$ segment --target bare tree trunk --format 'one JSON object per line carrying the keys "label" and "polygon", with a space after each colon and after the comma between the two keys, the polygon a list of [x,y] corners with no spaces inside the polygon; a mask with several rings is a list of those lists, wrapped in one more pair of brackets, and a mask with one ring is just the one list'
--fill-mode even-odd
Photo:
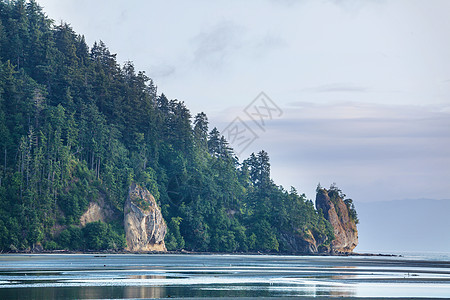
{"label": "bare tree trunk", "polygon": [[101,160],[99,156],[98,160],[97,169],[97,179],[99,179],[100,170],[100,166]]}

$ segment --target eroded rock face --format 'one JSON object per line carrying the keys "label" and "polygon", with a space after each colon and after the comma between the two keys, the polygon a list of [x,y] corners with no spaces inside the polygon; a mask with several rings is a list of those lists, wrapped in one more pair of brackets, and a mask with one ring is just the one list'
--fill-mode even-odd
{"label": "eroded rock face", "polygon": [[80,224],[84,227],[88,223],[99,221],[106,223],[116,217],[113,208],[109,205],[105,203],[104,199],[101,197],[95,202],[90,202],[88,209],[80,218]]}
{"label": "eroded rock face", "polygon": [[346,205],[341,197],[334,195],[331,200],[329,193],[326,189],[321,189],[317,192],[316,199],[316,209],[322,209],[324,216],[331,224],[334,230],[335,239],[331,242],[331,252],[352,252],[358,243],[358,233],[355,221],[350,218],[349,211]]}
{"label": "eroded rock face", "polygon": [[165,246],[164,239],[167,229],[167,227],[160,210],[154,198],[147,189],[145,189],[134,183],[132,183],[130,187],[124,210],[124,222],[127,244],[126,250],[135,252],[158,251],[167,251]]}

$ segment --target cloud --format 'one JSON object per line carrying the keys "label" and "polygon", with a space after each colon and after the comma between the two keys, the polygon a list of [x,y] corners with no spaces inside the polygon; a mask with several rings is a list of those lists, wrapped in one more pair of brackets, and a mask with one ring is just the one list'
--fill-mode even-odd
{"label": "cloud", "polygon": [[288,45],[287,41],[280,36],[281,35],[271,33],[267,33],[267,34],[260,38],[257,38],[254,47],[256,51],[260,52],[261,50],[266,53],[270,51],[288,46]]}
{"label": "cloud", "polygon": [[282,5],[290,8],[291,7],[299,3],[301,1],[297,0],[270,0],[270,2],[280,5]]}
{"label": "cloud", "polygon": [[288,46],[287,41],[281,37],[278,33],[265,30],[259,31],[250,31],[245,27],[229,21],[223,21],[199,33],[191,39],[193,64],[208,67],[215,72],[220,68],[227,64],[237,63],[238,59],[241,65],[248,64],[248,61],[256,60],[259,61],[273,51]]}
{"label": "cloud", "polygon": [[303,89],[303,91],[319,93],[326,93],[343,92],[358,93],[367,92],[368,88],[364,86],[359,86],[351,84],[345,83],[330,83],[332,84],[320,85],[320,86]]}
{"label": "cloud", "polygon": [[[320,105],[306,102],[300,102],[291,109],[285,109],[286,116],[272,125],[278,126],[277,130],[282,130],[288,132],[301,128],[305,129],[295,137],[301,139],[313,135],[327,140],[340,139],[350,139],[359,144],[365,139],[374,139],[391,143],[395,143],[400,140],[411,139],[419,144],[423,142],[421,139],[431,140],[435,139],[450,142],[450,114],[444,110],[417,106],[368,104],[354,103],[341,103]],[[447,154],[447,150],[442,152]]]}
{"label": "cloud", "polygon": [[363,1],[357,0],[328,0],[328,2],[330,2],[341,8],[343,10],[347,12],[354,13],[356,13],[368,5],[374,4],[378,5],[383,4],[387,1],[383,0],[367,0]]}
{"label": "cloud", "polygon": [[165,64],[159,64],[157,65],[151,66],[150,69],[149,75],[152,77],[160,79],[164,77],[168,77],[176,73],[176,69],[173,65]]}
{"label": "cloud", "polygon": [[294,186],[307,187],[306,193],[310,196],[314,194],[313,188],[319,181],[325,184],[335,181],[342,185],[348,194],[361,201],[378,201],[381,195],[366,193],[366,189],[377,189],[389,198],[385,199],[426,197],[443,198],[448,194],[445,188],[450,180],[450,129],[450,113],[419,106],[362,104],[358,103],[347,103],[320,105],[313,103],[301,102],[290,108],[283,108],[285,113],[282,118],[267,122],[266,132],[260,133],[259,138],[243,155],[243,159],[252,152],[264,149],[269,152],[274,167],[272,171],[275,181]]}
{"label": "cloud", "polygon": [[194,56],[194,62],[198,64],[202,64],[213,67],[221,67],[230,55],[234,52],[242,48],[244,29],[236,24],[231,22],[221,22],[194,37],[191,41],[195,48],[193,52]]}

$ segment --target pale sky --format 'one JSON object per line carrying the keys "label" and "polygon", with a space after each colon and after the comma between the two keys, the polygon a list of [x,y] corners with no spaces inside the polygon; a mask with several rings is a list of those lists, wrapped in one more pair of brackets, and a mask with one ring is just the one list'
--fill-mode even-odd
{"label": "pale sky", "polygon": [[[450,1],[442,0],[415,1],[308,0],[213,1],[201,0],[181,1],[39,0],[47,14],[58,23],[62,20],[72,25],[75,31],[84,35],[90,46],[96,41],[103,40],[113,53],[117,53],[119,62],[133,61],[137,70],[144,70],[168,98],[183,100],[194,115],[202,110],[209,116],[210,128],[224,129],[238,116],[259,136],[240,156],[241,160],[263,148],[270,154],[273,180],[287,189],[292,185],[312,199],[317,182],[327,187],[334,182],[357,203],[386,200],[427,198],[450,199]],[[243,111],[262,90],[284,112],[281,116],[268,121],[261,132]]]}

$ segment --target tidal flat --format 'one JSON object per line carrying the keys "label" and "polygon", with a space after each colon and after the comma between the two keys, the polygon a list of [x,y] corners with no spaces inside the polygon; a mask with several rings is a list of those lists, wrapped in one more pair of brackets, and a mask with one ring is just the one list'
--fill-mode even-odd
{"label": "tidal flat", "polygon": [[250,255],[114,254],[99,255],[89,254],[8,254],[0,256],[0,299],[128,299],[163,298],[210,298],[297,297],[375,298],[441,298],[450,297],[450,261],[448,257],[426,256],[379,257],[375,256],[306,256]]}

